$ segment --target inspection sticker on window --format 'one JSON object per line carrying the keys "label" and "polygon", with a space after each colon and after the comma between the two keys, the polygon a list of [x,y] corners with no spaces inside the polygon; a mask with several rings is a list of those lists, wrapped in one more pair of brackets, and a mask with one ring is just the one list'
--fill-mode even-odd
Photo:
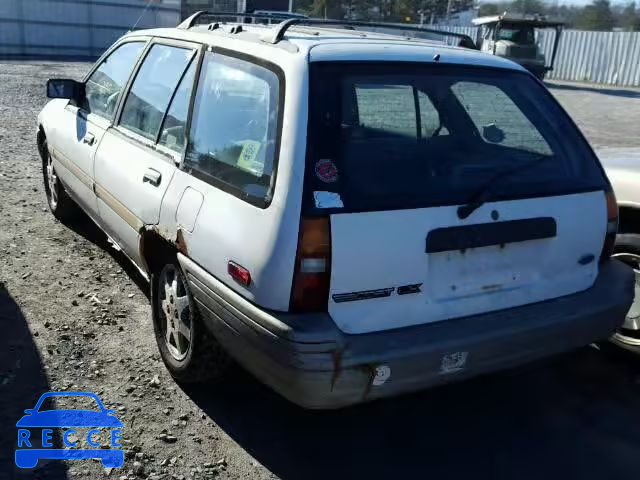
{"label": "inspection sticker on window", "polygon": [[329,208],[344,208],[344,205],[339,194],[334,192],[320,191],[314,191],[313,194],[316,208],[326,209]]}
{"label": "inspection sticker on window", "polygon": [[261,147],[261,142],[252,140],[246,140],[242,142],[242,150],[236,163],[237,167],[247,171],[258,176],[262,176],[264,167],[265,166],[256,160]]}
{"label": "inspection sticker on window", "polygon": [[441,362],[440,374],[448,374],[457,372],[462,370],[465,368],[469,352],[464,351],[462,352],[456,352],[449,354],[443,355]]}
{"label": "inspection sticker on window", "polygon": [[338,170],[336,166],[332,160],[328,159],[321,159],[315,163],[315,171],[317,178],[326,183],[333,183],[337,182],[338,178]]}

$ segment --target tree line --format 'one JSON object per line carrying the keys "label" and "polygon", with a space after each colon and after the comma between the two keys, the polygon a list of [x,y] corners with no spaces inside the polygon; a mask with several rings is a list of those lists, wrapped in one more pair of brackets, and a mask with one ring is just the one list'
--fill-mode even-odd
{"label": "tree line", "polygon": [[478,16],[503,14],[504,11],[515,14],[542,15],[550,19],[565,21],[568,27],[574,29],[609,31],[614,29],[628,31],[640,31],[640,6],[635,1],[625,4],[611,4],[609,0],[596,0],[585,6],[561,5],[556,1],[528,0],[492,1],[477,3],[473,0],[294,0],[295,11],[315,17],[341,19],[411,23],[446,22],[447,13],[452,14],[474,8],[478,10]]}
{"label": "tree line", "polygon": [[511,13],[526,14],[541,14],[551,19],[565,21],[568,27],[583,30],[609,31],[616,29],[627,31],[640,31],[640,10],[635,1],[625,4],[612,4],[607,0],[595,0],[586,6],[560,5],[539,0],[515,0],[507,2],[490,2],[480,4],[478,12],[479,16],[500,14],[506,11]]}
{"label": "tree line", "polygon": [[474,7],[474,0],[294,0],[295,11],[315,17],[325,18],[408,23],[429,23],[433,20],[436,21],[445,17],[448,9],[451,14],[470,9]]}

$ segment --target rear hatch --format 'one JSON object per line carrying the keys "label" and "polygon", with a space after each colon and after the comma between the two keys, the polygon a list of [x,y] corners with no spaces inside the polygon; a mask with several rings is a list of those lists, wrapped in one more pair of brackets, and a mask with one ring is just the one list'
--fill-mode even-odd
{"label": "rear hatch", "polygon": [[537,302],[582,291],[594,284],[607,227],[606,180],[596,158],[572,122],[545,89],[524,72],[473,67],[417,64],[402,62],[354,63],[319,62],[312,64],[308,155],[303,210],[304,217],[330,217],[331,263],[328,310],[337,325],[347,333],[362,333],[446,320]]}

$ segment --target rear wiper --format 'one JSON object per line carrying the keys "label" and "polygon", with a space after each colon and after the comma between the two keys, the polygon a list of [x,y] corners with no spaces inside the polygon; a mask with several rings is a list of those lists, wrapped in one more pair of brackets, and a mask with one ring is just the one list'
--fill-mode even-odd
{"label": "rear wiper", "polygon": [[552,155],[539,155],[524,163],[511,168],[500,171],[493,176],[471,196],[467,204],[466,204],[457,208],[457,214],[460,219],[465,219],[471,215],[476,210],[484,204],[488,199],[496,182],[515,173],[519,172],[543,161],[555,157]]}

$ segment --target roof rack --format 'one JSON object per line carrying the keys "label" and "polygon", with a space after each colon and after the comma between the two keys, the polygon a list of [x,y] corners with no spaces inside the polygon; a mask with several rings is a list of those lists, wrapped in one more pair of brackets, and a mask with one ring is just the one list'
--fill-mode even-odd
{"label": "roof rack", "polygon": [[197,22],[204,17],[214,20],[224,18],[234,17],[238,19],[249,20],[274,20],[281,21],[289,19],[297,18],[287,12],[259,13],[219,12],[198,11],[179,24],[177,28],[184,29],[188,29],[200,24],[204,24],[207,22]]}
{"label": "roof rack", "polygon": [[473,49],[478,48],[473,40],[468,35],[440,30],[399,24],[379,22],[370,22],[343,20],[333,20],[315,19],[295,17],[293,18],[287,12],[268,14],[252,14],[229,12],[219,12],[199,11],[189,17],[177,27],[183,29],[188,29],[198,24],[198,20],[204,17],[213,19],[235,17],[244,19],[281,20],[275,27],[275,33],[270,39],[264,40],[275,45],[283,39],[285,34],[289,28],[296,25],[307,26],[319,25],[320,26],[341,26],[351,29],[355,27],[383,28],[392,30],[396,30],[425,33],[446,37],[459,38],[458,46]]}
{"label": "roof rack", "polygon": [[315,25],[328,26],[344,26],[345,28],[362,27],[371,27],[414,32],[428,33],[445,37],[459,38],[458,46],[474,49],[478,49],[475,43],[468,35],[416,26],[379,22],[370,22],[343,20],[306,19],[302,18],[290,18],[282,22],[275,27],[276,29],[274,36],[271,38],[270,43],[277,43],[283,39],[285,34],[289,28],[296,25],[309,26]]}

